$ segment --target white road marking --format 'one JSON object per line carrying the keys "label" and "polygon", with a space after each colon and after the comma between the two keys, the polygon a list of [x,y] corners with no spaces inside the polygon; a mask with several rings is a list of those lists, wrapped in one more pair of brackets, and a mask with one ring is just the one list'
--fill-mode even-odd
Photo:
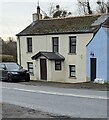
{"label": "white road marking", "polygon": [[79,95],[75,94],[67,93],[55,92],[49,91],[51,92],[46,91],[34,90],[21,89],[17,88],[16,88],[3,87],[1,88],[8,89],[13,90],[11,89],[15,90],[27,92],[36,93],[48,94],[55,95],[65,96],[78,97],[84,98],[97,99],[101,99],[105,100],[109,99],[109,98],[101,96],[97,96],[87,95],[81,95],[77,94]]}

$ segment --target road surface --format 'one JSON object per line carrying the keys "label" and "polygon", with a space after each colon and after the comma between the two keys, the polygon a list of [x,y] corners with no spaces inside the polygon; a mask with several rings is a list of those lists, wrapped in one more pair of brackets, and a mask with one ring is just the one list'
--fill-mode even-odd
{"label": "road surface", "polygon": [[47,112],[55,114],[73,117],[86,118],[107,118],[107,91],[99,91],[80,89],[71,89],[59,88],[44,86],[38,86],[24,85],[16,83],[7,83],[3,82],[1,86],[2,90],[2,96],[0,96],[0,101],[13,104],[18,105],[25,107],[27,107],[41,111]]}

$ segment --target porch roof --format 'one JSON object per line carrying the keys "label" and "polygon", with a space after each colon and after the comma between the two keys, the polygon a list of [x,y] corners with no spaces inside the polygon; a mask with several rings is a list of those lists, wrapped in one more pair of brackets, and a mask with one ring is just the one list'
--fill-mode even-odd
{"label": "porch roof", "polygon": [[37,59],[41,56],[43,56],[47,58],[49,60],[63,60],[64,62],[65,59],[61,54],[53,52],[43,52],[41,51],[39,52],[35,55],[31,57],[33,59],[31,60],[36,60]]}

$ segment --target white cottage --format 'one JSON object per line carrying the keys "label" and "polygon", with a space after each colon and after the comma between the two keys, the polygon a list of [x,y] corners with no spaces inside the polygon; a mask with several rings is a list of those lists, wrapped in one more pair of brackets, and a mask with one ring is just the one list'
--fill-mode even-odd
{"label": "white cottage", "polygon": [[17,35],[18,39],[17,41],[18,59],[18,63],[24,67],[26,69],[28,69],[31,75],[31,79],[34,80],[42,80],[60,82],[73,83],[82,82],[86,82],[86,46],[92,38],[93,36],[94,27],[92,30],[91,24],[96,20],[97,20],[100,15],[91,15],[87,16],[71,17],[67,18],[51,19],[41,19],[40,9],[39,5],[36,14],[33,14],[33,22],[26,28],[18,34]]}

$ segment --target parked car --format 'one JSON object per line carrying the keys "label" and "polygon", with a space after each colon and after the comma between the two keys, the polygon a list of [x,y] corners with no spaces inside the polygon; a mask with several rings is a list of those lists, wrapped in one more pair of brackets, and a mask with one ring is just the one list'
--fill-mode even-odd
{"label": "parked car", "polygon": [[28,71],[24,69],[23,68],[23,67],[18,64],[14,62],[3,62],[1,63],[0,64],[0,79],[3,80],[7,80],[11,82],[12,81],[20,81],[21,80],[30,81],[30,75]]}
{"label": "parked car", "polygon": [[1,64],[0,62],[0,80],[7,80],[8,79],[8,75],[6,70],[3,68],[5,68],[4,64]]}

